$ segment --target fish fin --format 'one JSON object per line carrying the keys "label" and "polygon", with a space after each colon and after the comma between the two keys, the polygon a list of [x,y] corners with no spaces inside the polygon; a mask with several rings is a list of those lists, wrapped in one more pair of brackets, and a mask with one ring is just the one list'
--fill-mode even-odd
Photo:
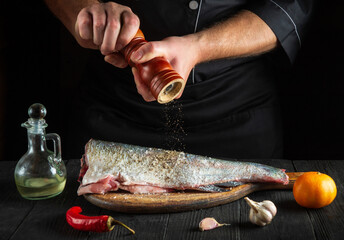
{"label": "fish fin", "polygon": [[213,185],[206,185],[204,186],[200,186],[196,188],[193,189],[206,192],[226,192],[231,190],[229,189],[223,188]]}
{"label": "fish fin", "polygon": [[228,181],[230,182],[219,183],[215,184],[216,186],[223,187],[234,187],[239,186],[245,184],[244,182]]}

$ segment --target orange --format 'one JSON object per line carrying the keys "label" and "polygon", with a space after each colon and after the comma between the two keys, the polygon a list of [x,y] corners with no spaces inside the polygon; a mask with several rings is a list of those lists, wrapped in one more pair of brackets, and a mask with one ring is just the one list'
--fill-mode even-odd
{"label": "orange", "polygon": [[329,176],[325,174],[318,172],[307,172],[302,175],[298,177],[294,184],[293,189],[293,194],[295,199],[298,204],[304,207],[311,208],[320,208],[329,205],[335,198],[337,194],[337,188],[335,183],[333,179]]}

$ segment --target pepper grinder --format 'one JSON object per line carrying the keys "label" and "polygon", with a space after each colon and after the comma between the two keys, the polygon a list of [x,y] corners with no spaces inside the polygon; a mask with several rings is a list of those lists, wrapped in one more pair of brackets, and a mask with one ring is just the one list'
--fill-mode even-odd
{"label": "pepper grinder", "polygon": [[161,57],[157,57],[145,63],[141,64],[135,64],[130,60],[132,53],[136,51],[140,46],[147,43],[143,34],[141,30],[139,29],[135,36],[127,46],[123,49],[121,51],[129,65],[132,67],[136,67],[144,83],[149,87],[152,94],[158,102],[162,104],[167,103],[175,99],[181,93],[185,86],[185,82],[181,76],[174,70],[170,64],[165,58]]}
{"label": "pepper grinder", "polygon": [[[26,199],[33,200],[45,199],[53,197],[61,193],[65,187],[66,181],[66,170],[65,165],[61,158],[61,141],[59,135],[55,133],[46,134],[44,129],[48,126],[44,118],[47,112],[45,107],[42,104],[36,103],[29,107],[28,113],[29,117],[28,121],[22,124],[21,126],[27,128],[28,146],[27,152],[21,157],[16,166],[14,174],[15,182],[18,190],[21,196]],[[46,140],[52,140],[54,144],[54,151],[50,151],[47,147]]]}

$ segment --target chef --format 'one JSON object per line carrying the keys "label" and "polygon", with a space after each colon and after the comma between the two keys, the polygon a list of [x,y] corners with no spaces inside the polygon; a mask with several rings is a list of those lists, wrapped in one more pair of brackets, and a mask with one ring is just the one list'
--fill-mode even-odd
{"label": "chef", "polygon": [[[283,138],[276,79],[280,63],[293,63],[302,44],[313,6],[313,0],[293,0],[289,1],[269,0],[239,0],[235,1],[205,0],[127,0],[113,2],[92,0],[45,0],[49,8],[61,21],[83,48],[96,49],[91,55],[81,83],[81,91],[77,98],[77,118],[73,118],[77,123],[72,129],[78,132],[71,134],[75,137],[73,141],[79,149],[91,138],[155,147],[167,148],[209,156],[231,158],[283,158]],[[136,63],[144,63],[159,55],[165,57],[186,82],[185,89],[179,99],[167,105],[157,103],[147,87],[142,82],[137,70],[129,67],[119,51],[129,43],[140,27],[149,42],[132,54],[131,60]]]}

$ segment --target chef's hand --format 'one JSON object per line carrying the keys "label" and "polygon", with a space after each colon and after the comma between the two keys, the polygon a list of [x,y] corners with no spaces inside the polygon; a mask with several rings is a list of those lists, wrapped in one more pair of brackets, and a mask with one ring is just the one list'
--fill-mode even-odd
{"label": "chef's hand", "polygon": [[[136,51],[132,54],[131,59],[134,63],[142,64],[156,57],[165,57],[180,76],[186,81],[192,69],[198,62],[198,52],[199,50],[196,45],[194,39],[195,38],[191,35],[180,37],[169,37],[161,41],[152,41],[147,43],[143,45]],[[132,68],[133,73],[138,93],[142,95],[143,99],[146,101],[154,101],[156,100],[151,93],[148,86],[143,83],[138,72],[136,68]],[[111,62],[110,57],[107,61]],[[180,94],[177,98],[178,98],[182,95]]]}
{"label": "chef's hand", "polygon": [[103,55],[112,55],[112,64],[122,68],[128,66],[122,55],[117,52],[128,44],[135,35],[139,28],[139,19],[132,11],[129,7],[112,2],[107,3],[96,3],[84,8],[79,11],[75,25],[75,38],[82,47],[93,49],[99,49]]}

